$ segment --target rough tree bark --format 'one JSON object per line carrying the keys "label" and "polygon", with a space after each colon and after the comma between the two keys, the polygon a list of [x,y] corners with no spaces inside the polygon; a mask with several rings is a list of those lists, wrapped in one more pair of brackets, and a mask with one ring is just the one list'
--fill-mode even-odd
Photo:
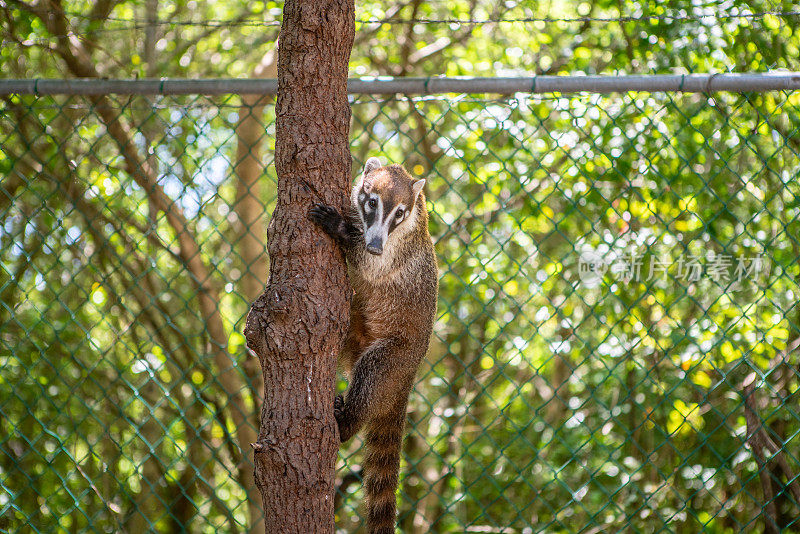
{"label": "rough tree bark", "polygon": [[335,463],[339,440],[333,413],[336,359],[344,339],[349,318],[349,292],[344,259],[332,241],[310,223],[306,215],[312,203],[323,202],[343,208],[350,180],[351,160],[348,144],[350,112],[346,94],[349,58],[354,35],[354,0],[316,2],[286,1],[279,41],[278,64],[279,91],[276,106],[277,134],[275,160],[278,179],[276,207],[267,231],[270,271],[267,289],[253,304],[244,329],[247,343],[259,358],[264,378],[264,396],[258,442],[254,444],[257,483],[262,493],[266,532],[333,532]]}

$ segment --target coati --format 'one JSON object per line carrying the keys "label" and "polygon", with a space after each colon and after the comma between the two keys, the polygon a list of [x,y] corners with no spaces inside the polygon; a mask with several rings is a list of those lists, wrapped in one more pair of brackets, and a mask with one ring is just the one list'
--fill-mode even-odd
{"label": "coati", "polygon": [[414,180],[400,164],[383,166],[379,158],[368,158],[362,174],[352,188],[350,213],[340,214],[334,207],[318,204],[311,207],[309,217],[341,246],[347,259],[349,280],[353,290],[348,334],[339,361],[351,380],[346,395],[335,397],[334,412],[342,442],[348,441],[362,426],[366,427],[364,442],[365,452],[363,466],[368,530],[370,534],[394,534],[400,453],[408,399],[417,370],[427,351],[436,312],[438,273],[434,250],[428,229],[428,216],[423,189],[425,179]]}

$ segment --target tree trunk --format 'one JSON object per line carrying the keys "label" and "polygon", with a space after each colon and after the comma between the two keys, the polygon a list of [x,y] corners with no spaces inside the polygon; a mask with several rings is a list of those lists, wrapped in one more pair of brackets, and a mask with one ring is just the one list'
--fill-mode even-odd
{"label": "tree trunk", "polygon": [[275,159],[278,182],[277,204],[267,231],[270,266],[269,282],[265,291],[253,304],[244,329],[247,343],[259,358],[265,382],[259,438],[255,448],[256,481],[262,493],[266,532],[333,532],[335,460],[339,442],[333,411],[336,359],[344,341],[349,318],[349,288],[343,256],[332,241],[309,222],[307,215],[312,203],[322,202],[341,208],[346,204],[351,168],[348,138],[350,113],[346,92],[349,58],[354,35],[354,5],[352,0],[335,0],[315,3],[286,0],[279,42],[278,65],[279,90],[276,106],[277,134]]}

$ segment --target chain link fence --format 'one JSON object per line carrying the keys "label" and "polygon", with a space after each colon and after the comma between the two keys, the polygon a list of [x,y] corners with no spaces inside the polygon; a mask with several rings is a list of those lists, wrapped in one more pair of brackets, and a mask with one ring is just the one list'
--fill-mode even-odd
{"label": "chain link fence", "polygon": [[[405,97],[352,96],[354,175],[368,156],[378,155],[428,179],[427,192],[441,275],[439,313],[431,348],[412,395],[399,494],[401,532],[779,532],[800,530],[800,356],[800,287],[800,92],[650,93],[484,96],[458,94]],[[38,532],[259,532],[261,515],[248,443],[256,433],[260,368],[244,347],[243,317],[264,284],[266,222],[274,201],[274,113],[269,96],[37,96],[11,95],[0,99],[0,531]],[[347,533],[362,528],[359,439],[340,450],[336,528]]]}

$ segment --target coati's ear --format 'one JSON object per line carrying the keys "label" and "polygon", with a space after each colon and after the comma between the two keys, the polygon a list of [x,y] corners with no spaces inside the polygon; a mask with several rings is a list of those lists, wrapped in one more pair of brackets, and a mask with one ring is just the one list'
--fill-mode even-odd
{"label": "coati's ear", "polygon": [[376,157],[371,157],[366,161],[363,174],[366,175],[375,170],[383,166],[383,165],[380,159]]}
{"label": "coati's ear", "polygon": [[427,180],[423,179],[419,179],[413,183],[412,187],[414,194],[414,199],[416,202],[416,198],[420,195],[419,194],[422,190]]}

